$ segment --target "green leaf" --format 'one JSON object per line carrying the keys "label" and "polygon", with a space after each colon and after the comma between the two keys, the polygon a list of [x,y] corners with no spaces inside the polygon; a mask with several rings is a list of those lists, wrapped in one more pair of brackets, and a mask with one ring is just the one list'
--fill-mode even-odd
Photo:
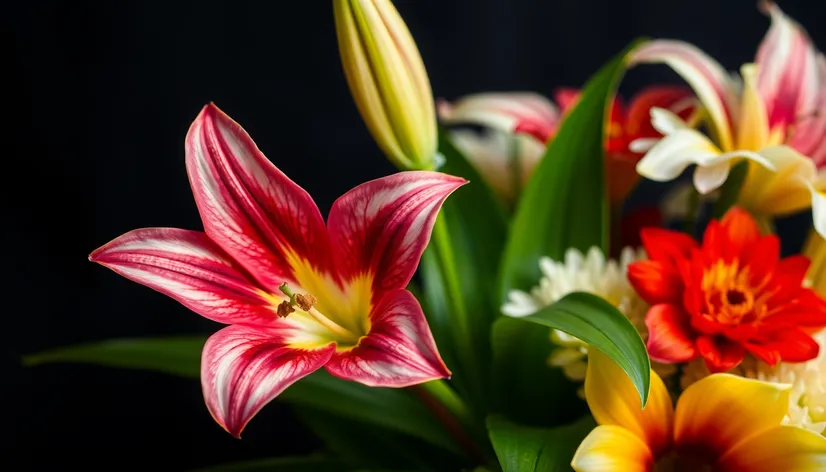
{"label": "green leaf", "polygon": [[495,412],[503,414],[522,424],[537,426],[547,426],[567,423],[576,419],[588,412],[586,402],[577,396],[577,385],[565,377],[561,369],[549,366],[547,360],[554,346],[550,339],[550,329],[544,326],[524,322],[514,318],[502,317],[493,324],[492,342],[494,358],[493,365],[493,384],[495,388]]}
{"label": "green leaf", "polygon": [[540,275],[538,264],[541,255],[560,261],[566,250],[571,247],[586,251],[594,245],[607,252],[610,233],[608,204],[605,190],[604,157],[605,115],[609,103],[613,98],[617,83],[623,72],[627,51],[617,56],[597,72],[586,84],[576,106],[567,115],[525,188],[519,201],[504,254],[499,292],[503,301],[510,289],[527,289],[537,283]]}
{"label": "green leaf", "polygon": [[153,371],[180,376],[198,378],[200,374],[200,363],[201,351],[207,336],[189,336],[183,337],[144,339],[116,339],[55,349],[23,357],[23,364],[29,366],[60,362],[91,364],[113,367]]}
{"label": "green leaf", "polygon": [[580,443],[595,426],[594,419],[588,416],[572,424],[552,429],[531,428],[514,424],[500,417],[492,417],[488,419],[488,431],[503,472],[540,472],[571,471],[570,463],[575,452]]}
{"label": "green leaf", "polygon": [[317,455],[298,457],[279,457],[224,464],[198,469],[192,472],[334,472],[355,471],[360,469],[343,461]]}
{"label": "green leaf", "polygon": [[[462,454],[462,449],[425,406],[407,389],[374,388],[336,378],[321,370],[310,375],[292,385],[278,397],[279,401],[316,408],[343,417],[367,423],[422,439],[457,454]],[[171,338],[111,340],[54,350],[25,357],[24,364],[35,365],[58,362],[80,363],[154,371],[197,379],[200,374],[200,360],[201,350],[206,338],[201,336]]]}
{"label": "green leaf", "polygon": [[499,300],[495,295],[499,262],[507,231],[507,220],[502,205],[480,176],[448,139],[446,131],[440,132],[440,152],[445,156],[445,164],[439,171],[465,178],[470,182],[458,190],[446,200],[435,225],[432,237],[421,264],[426,313],[438,345],[454,374],[451,381],[477,411],[485,411],[489,400],[490,326],[499,313]]}
{"label": "green leaf", "polygon": [[720,195],[712,209],[712,217],[716,219],[722,218],[729,209],[734,206],[738,198],[748,172],[749,163],[745,160],[738,163],[733,166],[726,181],[721,188]]}
{"label": "green leaf", "polygon": [[599,349],[618,364],[629,377],[640,395],[642,406],[647,403],[650,381],[650,362],[645,345],[636,327],[614,306],[600,297],[588,293],[576,292],[567,295],[551,305],[542,309],[530,316],[520,318],[516,320],[534,323],[561,331],[576,337],[589,344],[589,348]]}

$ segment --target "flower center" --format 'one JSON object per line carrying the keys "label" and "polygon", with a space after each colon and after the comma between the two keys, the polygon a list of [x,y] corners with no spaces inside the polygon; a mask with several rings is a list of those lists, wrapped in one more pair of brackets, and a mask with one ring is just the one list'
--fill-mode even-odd
{"label": "flower center", "polygon": [[333,336],[337,344],[341,347],[349,348],[357,345],[361,336],[360,334],[355,333],[321,313],[316,307],[317,299],[312,295],[307,293],[301,294],[296,294],[290,289],[286,283],[283,283],[278,289],[289,298],[281,302],[276,308],[277,315],[281,318],[285,318],[297,310],[301,311],[307,315],[329,331]]}
{"label": "flower center", "polygon": [[767,310],[764,300],[760,295],[760,287],[753,287],[748,267],[740,267],[737,260],[730,263],[718,261],[703,274],[702,285],[704,297],[704,315],[722,324],[731,325],[754,322],[763,317]]}
{"label": "flower center", "polygon": [[714,468],[710,462],[696,456],[688,454],[681,454],[675,451],[673,451],[656,461],[652,472],[713,472]]}

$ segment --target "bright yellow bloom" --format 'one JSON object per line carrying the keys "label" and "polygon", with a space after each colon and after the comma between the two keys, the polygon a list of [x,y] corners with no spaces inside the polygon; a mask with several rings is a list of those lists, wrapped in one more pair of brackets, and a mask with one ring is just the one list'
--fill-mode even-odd
{"label": "bright yellow bloom", "polygon": [[724,374],[716,374],[706,377],[685,390],[674,407],[669,393],[661,379],[652,370],[649,400],[645,409],[641,409],[639,396],[625,373],[608,357],[593,349],[589,353],[588,371],[585,386],[586,399],[599,426],[590,433],[578,448],[571,465],[578,472],[598,472],[621,471],[625,472],[706,471],[737,472],[820,471],[826,469],[826,438],[808,430],[781,424],[788,407],[790,387]]}
{"label": "bright yellow bloom", "polygon": [[334,0],[334,11],[340,54],[351,93],[370,132],[382,150],[397,167],[406,170],[433,168],[437,151],[437,133],[435,107],[428,77],[421,56],[406,25],[390,0]]}

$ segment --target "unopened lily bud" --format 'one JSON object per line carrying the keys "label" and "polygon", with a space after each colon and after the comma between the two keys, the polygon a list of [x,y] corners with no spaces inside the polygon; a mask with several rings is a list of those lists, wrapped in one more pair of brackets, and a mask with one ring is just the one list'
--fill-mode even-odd
{"label": "unopened lily bud", "polygon": [[421,57],[409,30],[390,0],[334,0],[335,19],[340,53],[346,77],[353,97],[364,120],[375,141],[394,164],[404,170],[435,168],[437,152],[437,132],[434,102],[428,77]]}

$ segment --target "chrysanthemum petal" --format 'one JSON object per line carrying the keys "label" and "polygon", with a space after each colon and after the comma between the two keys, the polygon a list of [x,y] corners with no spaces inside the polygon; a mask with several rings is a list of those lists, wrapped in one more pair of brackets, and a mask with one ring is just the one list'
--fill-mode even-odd
{"label": "chrysanthemum petal", "polygon": [[614,361],[596,349],[590,349],[585,385],[585,395],[590,409],[598,424],[620,426],[642,440],[655,455],[670,445],[673,416],[673,406],[669,393],[662,380],[655,372],[651,371],[651,382],[648,403],[643,410],[639,395],[628,377]]}
{"label": "chrysanthemum petal", "polygon": [[251,274],[266,290],[273,291],[284,281],[294,282],[290,257],[304,259],[321,272],[329,272],[331,260],[327,233],[320,213],[309,194],[280,171],[264,156],[244,129],[211,103],[205,107],[192,124],[186,138],[186,161],[190,182],[207,235]]}
{"label": "chrysanthemum petal", "polygon": [[790,386],[759,381],[727,374],[713,374],[692,385],[682,393],[676,407],[674,427],[675,448],[701,452],[711,459],[719,458],[739,443],[753,436],[780,425],[788,409]]}
{"label": "chrysanthemum petal", "polygon": [[796,426],[782,425],[764,431],[740,443],[725,454],[718,463],[719,469],[727,471],[769,472],[789,471],[800,472],[816,472],[826,470],[826,438],[814,432]]}
{"label": "chrysanthemum petal", "polygon": [[417,267],[421,256],[429,240],[431,231],[441,205],[454,190],[467,182],[463,179],[441,173],[426,171],[411,171],[398,173],[359,185],[342,196],[332,206],[328,220],[328,226],[341,274],[347,280],[366,274],[372,275],[374,294],[406,287]]}
{"label": "chrysanthemum petal", "polygon": [[745,350],[741,344],[734,342],[722,337],[712,336],[699,336],[696,341],[696,347],[699,354],[703,357],[710,372],[714,373],[719,372],[726,372],[741,363],[745,356]]}
{"label": "chrysanthemum petal", "polygon": [[654,460],[651,450],[639,437],[623,427],[614,425],[601,425],[594,429],[582,442],[576,452],[570,466],[577,472],[649,472],[653,466]]}
{"label": "chrysanthemum petal", "polygon": [[356,381],[369,386],[392,387],[404,387],[436,379],[449,378],[451,373],[442,361],[419,303],[409,291],[399,289],[394,291],[387,292],[374,308],[370,318],[371,326],[368,334],[360,339],[358,345],[348,350],[336,352],[325,368],[332,374],[343,379]]}
{"label": "chrysanthemum petal", "polygon": [[670,304],[658,304],[651,307],[646,315],[646,325],[648,329],[647,347],[650,357],[654,360],[665,363],[687,362],[697,357],[698,353],[695,347],[694,340],[696,335],[693,331],[689,319],[689,315],[680,307]]}
{"label": "chrysanthemum petal", "polygon": [[294,382],[320,368],[329,360],[335,350],[335,343],[313,350],[291,348],[282,332],[234,325],[223,328],[208,339],[202,353],[201,374],[202,387],[207,406],[214,419],[233,436],[238,437],[250,419],[263,407]]}
{"label": "chrysanthemum petal", "polygon": [[278,321],[267,299],[263,297],[253,281],[238,268],[223,251],[202,232],[168,228],[146,228],[132,231],[117,238],[93,252],[89,257],[91,261],[96,262],[131,280],[168,295],[202,316],[221,323],[270,324]]}

